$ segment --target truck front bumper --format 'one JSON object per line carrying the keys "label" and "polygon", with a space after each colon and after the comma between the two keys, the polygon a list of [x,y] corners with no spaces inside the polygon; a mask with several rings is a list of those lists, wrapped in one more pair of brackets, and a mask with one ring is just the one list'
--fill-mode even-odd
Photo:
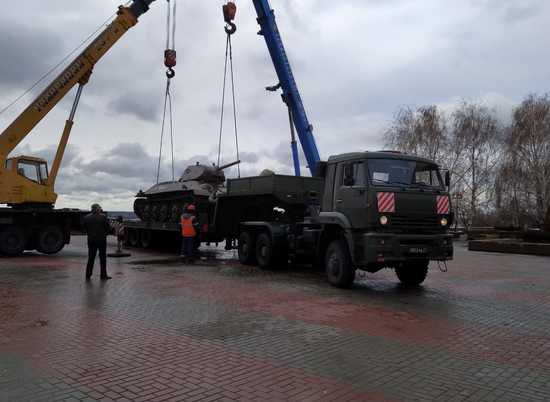
{"label": "truck front bumper", "polygon": [[445,261],[453,259],[453,243],[452,236],[448,234],[429,234],[425,235],[382,233],[364,233],[363,235],[354,235],[354,248],[353,253],[354,265],[358,267],[375,266],[393,266],[403,262],[414,260],[430,260]]}

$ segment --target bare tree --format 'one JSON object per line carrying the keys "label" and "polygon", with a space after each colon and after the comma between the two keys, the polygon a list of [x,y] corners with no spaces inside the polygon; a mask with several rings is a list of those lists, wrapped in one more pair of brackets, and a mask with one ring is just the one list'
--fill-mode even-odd
{"label": "bare tree", "polygon": [[449,144],[457,144],[457,166],[455,166],[455,180],[457,185],[463,188],[468,197],[468,205],[464,210],[463,223],[467,228],[476,223],[476,218],[481,208],[487,209],[493,200],[494,178],[499,159],[499,132],[499,126],[494,114],[482,105],[463,101],[452,115],[452,135]]}
{"label": "bare tree", "polygon": [[[530,94],[514,112],[512,124],[506,139],[508,159],[516,174],[521,176],[521,193],[526,198],[531,198],[534,202],[534,216],[538,224],[543,224],[550,209],[550,95],[538,96]],[[529,206],[529,199],[524,203]]]}
{"label": "bare tree", "polygon": [[388,140],[386,144],[394,149],[424,157],[439,162],[444,152],[447,132],[447,128],[445,118],[442,113],[438,110],[437,106],[430,105],[420,107],[415,110],[407,107],[399,110],[395,116],[392,126],[386,133]]}

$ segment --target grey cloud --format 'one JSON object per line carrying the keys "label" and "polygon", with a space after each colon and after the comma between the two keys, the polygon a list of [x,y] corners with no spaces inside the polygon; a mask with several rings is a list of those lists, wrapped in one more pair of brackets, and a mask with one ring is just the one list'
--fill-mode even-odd
{"label": "grey cloud", "polygon": [[2,54],[0,65],[0,86],[10,89],[23,87],[27,86],[52,67],[58,60],[61,54],[61,43],[59,36],[45,29],[38,29],[26,25],[20,21],[7,20],[2,19],[0,25],[0,47]]}
{"label": "grey cloud", "polygon": [[146,121],[158,121],[161,116],[161,106],[159,102],[161,98],[157,101],[152,100],[151,91],[144,90],[142,91],[133,91],[127,92],[110,102],[108,106],[111,111],[135,116]]}
{"label": "grey cloud", "polygon": [[542,12],[542,6],[543,2],[539,0],[509,0],[505,1],[499,0],[485,0],[481,2],[475,1],[471,1],[472,5],[477,6],[481,4],[487,14],[496,14],[506,23],[517,23],[526,21],[538,15]]}
{"label": "grey cloud", "polygon": [[[354,149],[374,149],[383,142],[382,134],[396,109],[403,105],[446,104],[457,98],[479,99],[490,93],[515,104],[528,92],[545,92],[549,82],[550,55],[540,50],[545,48],[550,26],[550,3],[539,0],[473,0],[458,2],[395,0],[307,0],[303,1],[281,0],[272,3],[319,147],[324,156]],[[164,43],[165,2],[157,1],[140,21],[98,64],[86,89],[71,144],[79,146],[74,159],[66,158],[62,172],[72,187],[67,188],[74,200],[78,191],[87,194],[86,188],[110,194],[132,193],[151,184],[156,176],[158,137],[165,79],[162,58]],[[218,3],[194,1],[182,2],[179,17],[177,74],[172,86],[176,107],[176,177],[197,153],[210,161],[216,158],[220,95],[225,37]],[[64,0],[14,2],[0,14],[0,47],[3,53],[0,68],[0,86],[5,96],[22,91],[117,8],[117,1],[80,0],[77,6]],[[255,34],[258,29],[251,3],[239,5],[238,20],[239,30],[234,39],[240,145],[243,162],[241,172],[259,173],[262,167],[292,171],[290,152],[287,115],[278,95],[266,94],[264,87],[276,83],[277,79],[263,39]],[[40,136],[40,147],[55,142],[66,114],[54,111],[41,125],[46,134]],[[229,112],[223,153],[229,163],[234,157],[231,117]],[[166,157],[162,166],[162,178],[171,177],[170,164]],[[18,18],[20,14],[33,24],[26,25]],[[115,141],[127,143],[114,150]],[[85,177],[92,177],[88,186]]]}
{"label": "grey cloud", "polygon": [[[41,149],[35,150],[27,144],[25,144],[16,148],[12,154],[15,155],[24,155],[35,156],[43,159],[48,162],[50,167],[55,157],[57,150],[57,146],[53,145]],[[62,165],[64,167],[70,166],[77,161],[80,151],[78,147],[69,143],[66,148],[63,156]]]}
{"label": "grey cloud", "polygon": [[[531,2],[531,4],[517,4],[508,6],[504,13],[504,18],[506,22],[513,23],[522,22],[530,19],[540,13],[541,9],[541,5]],[[522,3],[525,1],[523,0]]]}
{"label": "grey cloud", "polygon": [[241,152],[239,156],[242,163],[249,163],[253,164],[257,163],[259,159],[257,154],[256,153],[248,152]]}

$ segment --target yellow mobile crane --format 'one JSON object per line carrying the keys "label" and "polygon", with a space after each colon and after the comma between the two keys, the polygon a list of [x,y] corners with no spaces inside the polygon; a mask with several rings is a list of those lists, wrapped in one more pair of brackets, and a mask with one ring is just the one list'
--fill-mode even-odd
{"label": "yellow mobile crane", "polygon": [[[11,255],[21,254],[25,249],[34,249],[47,254],[57,253],[69,242],[71,229],[79,226],[82,215],[82,211],[64,209],[60,210],[53,209],[57,196],[54,190],[54,186],[73,124],[73,120],[84,85],[88,82],[94,66],[121,37],[132,27],[137,24],[139,17],[146,12],[155,0],[134,0],[128,5],[119,7],[116,17],[83,52],[79,54],[27,108],[0,134],[0,204],[7,204],[9,208],[0,208],[0,254]],[[78,83],[78,88],[72,108],[62,134],[51,170],[48,172],[47,161],[30,155],[10,157],[12,151],[68,92]]]}

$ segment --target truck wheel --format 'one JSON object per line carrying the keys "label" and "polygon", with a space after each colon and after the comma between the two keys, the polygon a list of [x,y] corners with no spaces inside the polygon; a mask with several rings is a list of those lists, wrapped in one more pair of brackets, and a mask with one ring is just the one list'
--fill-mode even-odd
{"label": "truck wheel", "polygon": [[0,233],[0,253],[4,254],[8,256],[16,256],[22,254],[25,248],[27,240],[24,232],[22,229],[15,226],[6,226]]}
{"label": "truck wheel", "polygon": [[132,229],[127,231],[127,236],[128,242],[131,247],[138,247],[139,245],[139,234],[137,230]]}
{"label": "truck wheel", "polygon": [[274,263],[273,248],[273,243],[271,238],[267,233],[263,233],[258,236],[256,243],[256,259],[260,268],[264,269],[268,269],[273,267]]}
{"label": "truck wheel", "polygon": [[238,242],[238,255],[240,263],[244,265],[256,265],[255,245],[253,236],[248,232],[242,232],[239,237]]}
{"label": "truck wheel", "polygon": [[48,226],[42,229],[41,229],[38,235],[37,248],[38,251],[44,254],[55,254],[62,250],[65,245],[64,236],[62,229],[57,226]]}
{"label": "truck wheel", "polygon": [[140,231],[140,241],[143,248],[150,248],[152,244],[152,232],[149,230],[145,230],[147,229]]}
{"label": "truck wheel", "polygon": [[395,268],[396,275],[402,284],[409,286],[417,286],[421,284],[426,278],[428,270],[429,261],[423,261],[419,262],[411,262],[403,264]]}
{"label": "truck wheel", "polygon": [[351,259],[346,242],[342,238],[331,242],[328,247],[325,256],[325,268],[328,280],[331,285],[342,288],[349,288],[353,284],[355,277],[355,271],[352,266]]}

